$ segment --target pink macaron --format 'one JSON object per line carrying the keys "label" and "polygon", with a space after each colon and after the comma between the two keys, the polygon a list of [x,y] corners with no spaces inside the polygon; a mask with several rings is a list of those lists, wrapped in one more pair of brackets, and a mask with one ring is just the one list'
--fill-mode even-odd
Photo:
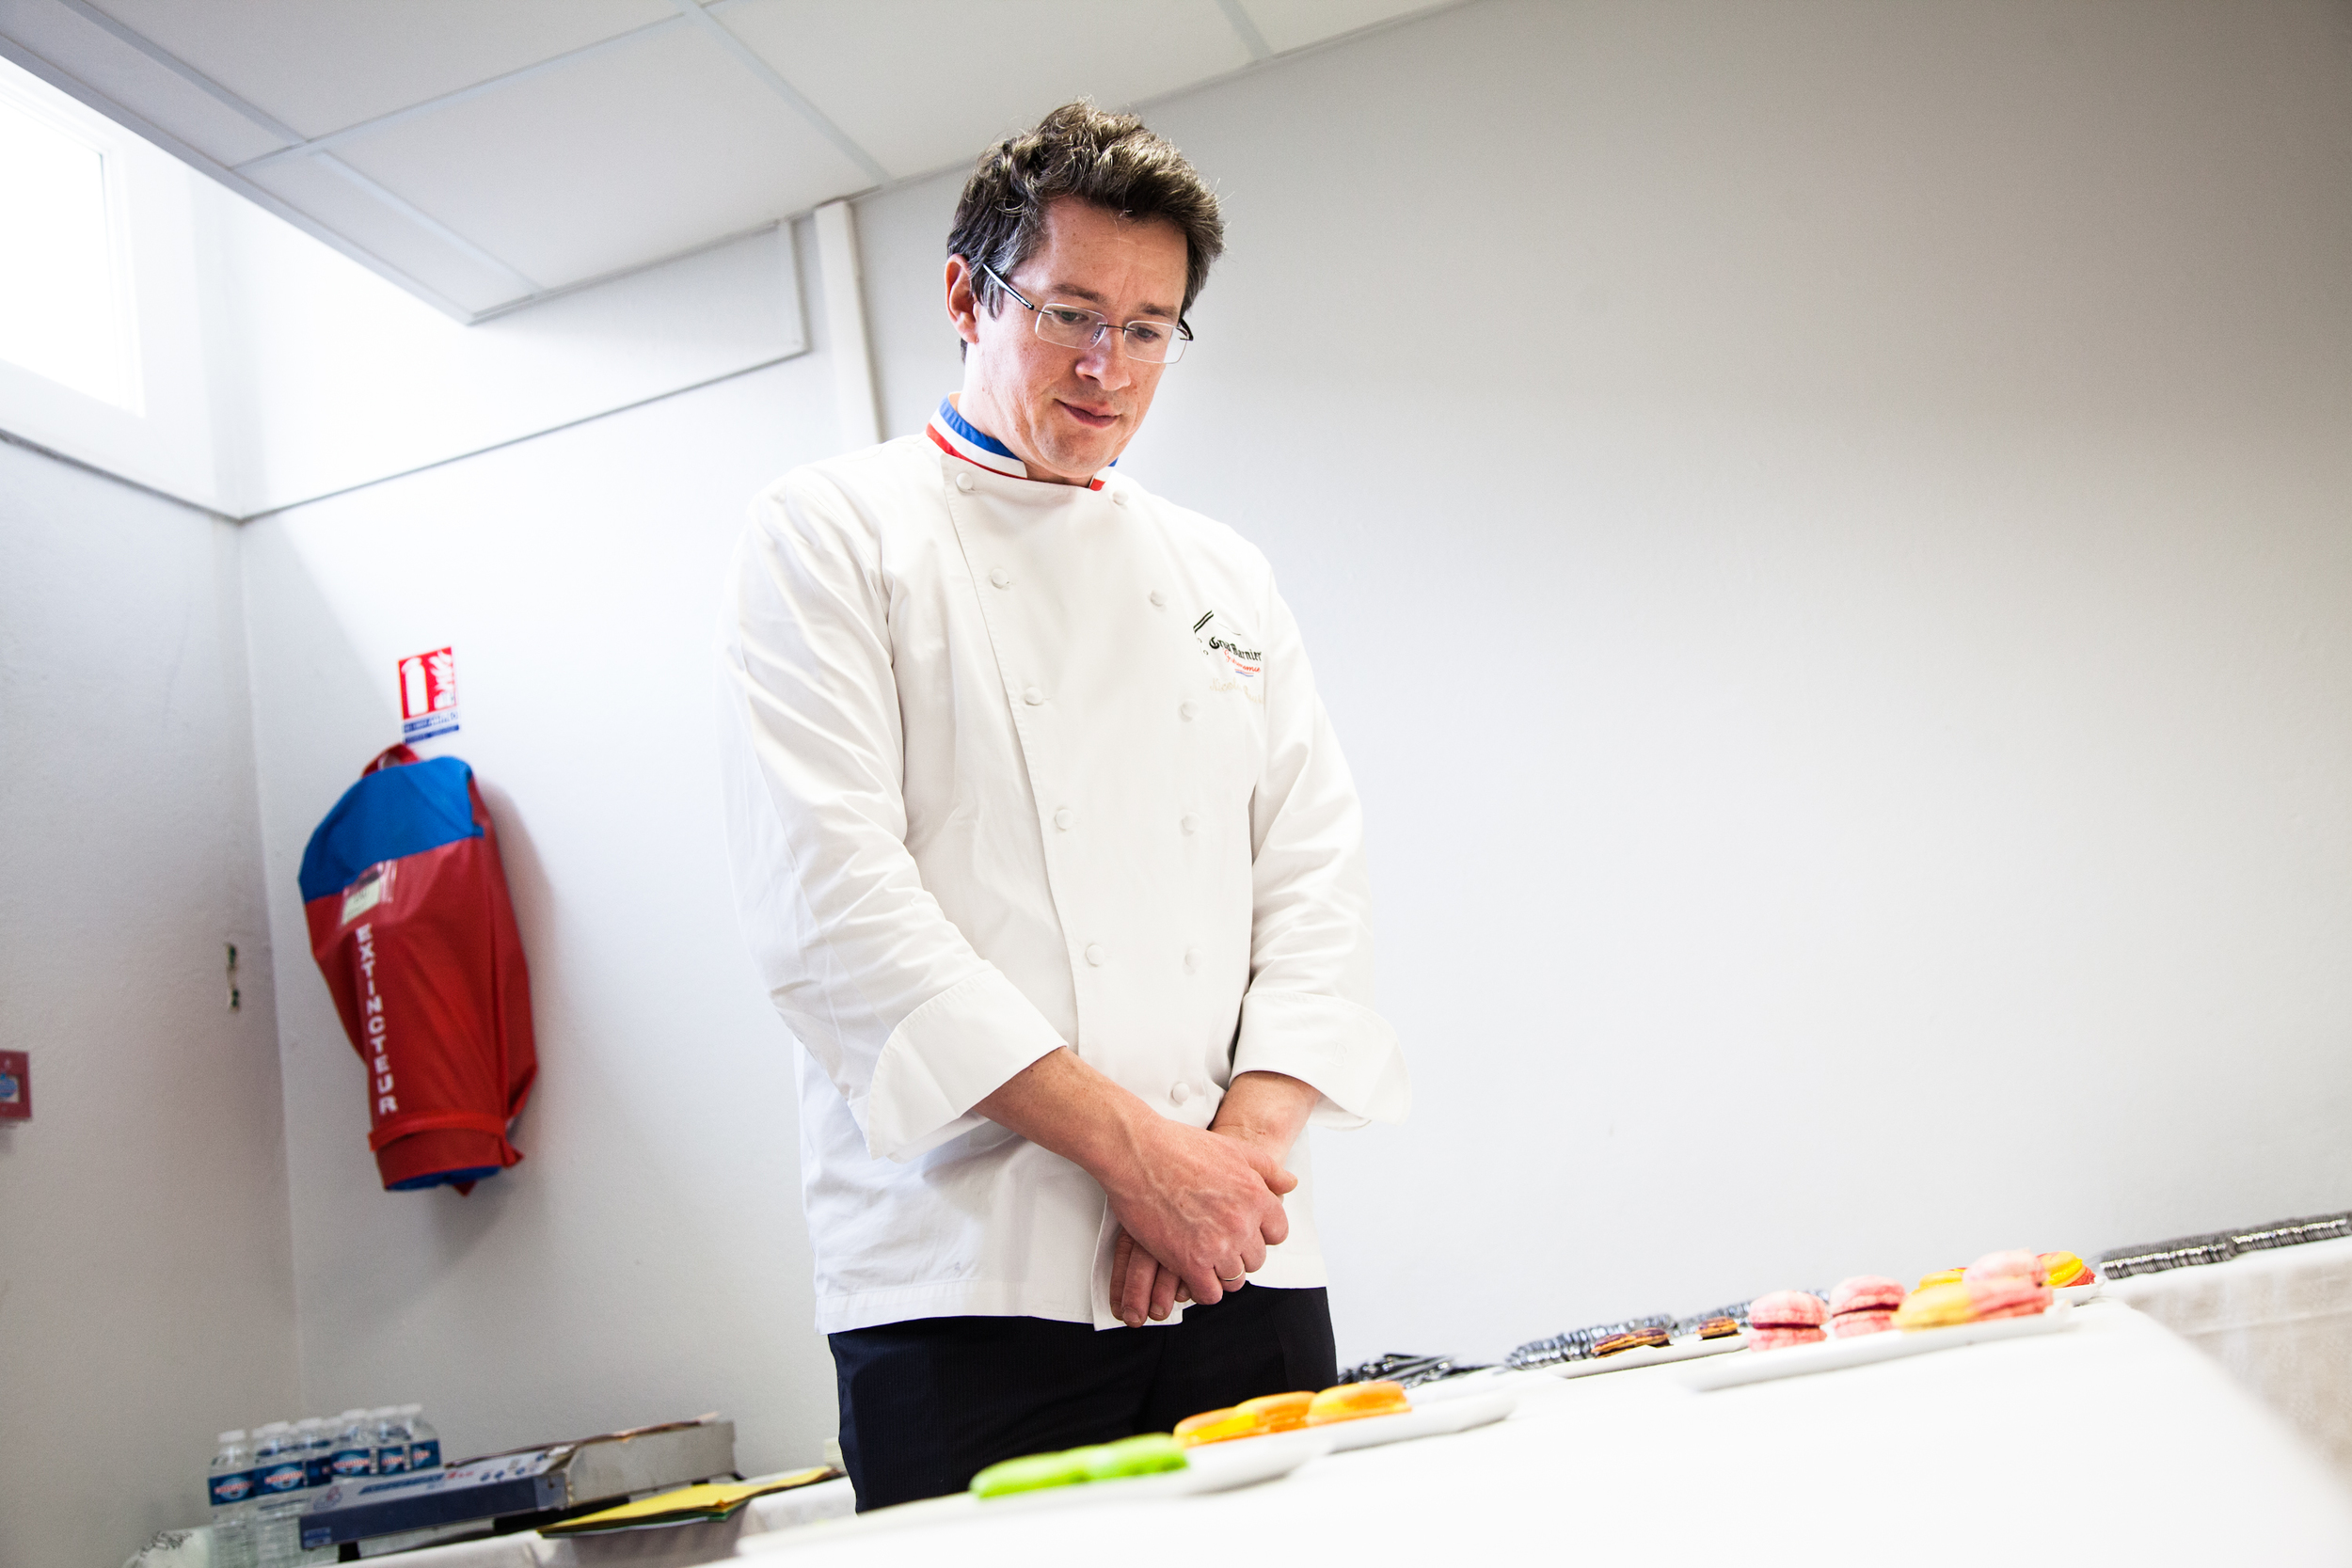
{"label": "pink macaron", "polygon": [[2047,1266],[2038,1254],[2021,1250],[2006,1250],[1986,1254],[1968,1266],[1963,1273],[1963,1281],[1973,1286],[1996,1281],[2020,1281],[2038,1287],[2047,1284]]}
{"label": "pink macaron", "polygon": [[1822,1325],[1829,1310],[1821,1298],[1802,1291],[1782,1291],[1758,1297],[1750,1305],[1750,1349],[1762,1350],[1821,1342],[1826,1337]]}
{"label": "pink macaron", "polygon": [[2047,1310],[2055,1299],[2055,1292],[2046,1286],[2017,1275],[1963,1279],[1962,1283],[1968,1294],[1973,1316],[1978,1321],[2038,1315]]}
{"label": "pink macaron", "polygon": [[1860,1275],[1841,1280],[1832,1289],[1828,1300],[1830,1332],[1838,1338],[1848,1338],[1892,1330],[1894,1314],[1908,1293],[1901,1282],[1884,1276]]}

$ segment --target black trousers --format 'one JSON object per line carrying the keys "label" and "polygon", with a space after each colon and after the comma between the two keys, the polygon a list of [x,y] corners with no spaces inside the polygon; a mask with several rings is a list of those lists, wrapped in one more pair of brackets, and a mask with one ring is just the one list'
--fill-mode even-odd
{"label": "black trousers", "polygon": [[1324,1388],[1337,1381],[1335,1352],[1326,1291],[1273,1289],[1250,1285],[1208,1307],[1189,1307],[1180,1323],[1098,1331],[1089,1325],[1024,1317],[961,1317],[920,1319],[829,1335],[837,1374],[841,1446],[861,1511],[964,1490],[977,1471],[999,1460],[1171,1429],[1183,1418],[1265,1394]]}

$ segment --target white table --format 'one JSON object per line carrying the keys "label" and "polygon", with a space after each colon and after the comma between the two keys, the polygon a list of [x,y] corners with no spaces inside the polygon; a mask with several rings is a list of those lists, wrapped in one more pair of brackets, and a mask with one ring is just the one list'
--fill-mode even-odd
{"label": "white table", "polygon": [[1232,1492],[1159,1500],[1100,1501],[990,1516],[982,1504],[961,1523],[890,1530],[858,1520],[828,1522],[740,1544],[743,1556],[773,1556],[776,1568],[1020,1568],[1198,1555],[1253,1562],[1435,1564],[1531,1560],[1707,1564],[1816,1563],[1833,1552],[1905,1564],[2115,1554],[2138,1564],[2234,1561],[2352,1562],[2352,1499],[2321,1458],[2220,1368],[2150,1319],[2114,1303],[2086,1303],[2063,1331],[1712,1393],[1692,1392],[1674,1364],[1574,1380],[1523,1374],[1526,1398],[1511,1420],[1457,1435],[1318,1458],[1285,1479]]}
{"label": "white table", "polygon": [[2223,1263],[2186,1268],[2110,1282],[2105,1291],[2153,1317],[2209,1354],[2288,1418],[2326,1453],[2347,1481],[2352,1481],[2352,1239],[2250,1253]]}

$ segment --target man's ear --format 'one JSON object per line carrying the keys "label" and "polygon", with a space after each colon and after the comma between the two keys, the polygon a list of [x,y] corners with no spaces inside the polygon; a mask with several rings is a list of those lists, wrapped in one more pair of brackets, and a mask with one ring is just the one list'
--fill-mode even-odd
{"label": "man's ear", "polygon": [[952,255],[946,260],[945,277],[946,308],[952,323],[965,345],[976,344],[977,341],[977,318],[978,304],[975,289],[976,272],[961,255]]}

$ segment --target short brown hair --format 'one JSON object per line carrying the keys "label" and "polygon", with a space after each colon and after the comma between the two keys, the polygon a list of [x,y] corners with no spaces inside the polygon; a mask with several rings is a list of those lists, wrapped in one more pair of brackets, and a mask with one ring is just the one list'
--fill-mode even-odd
{"label": "short brown hair", "polygon": [[1181,311],[1188,310],[1223,246],[1223,226],[1216,198],[1184,156],[1135,116],[1106,113],[1082,99],[1054,109],[1033,128],[998,142],[980,156],[961,193],[947,241],[947,253],[973,264],[976,300],[993,315],[1002,306],[995,283],[977,269],[983,263],[1007,276],[1032,257],[1042,243],[1047,208],[1056,200],[1073,197],[1133,221],[1164,218],[1173,223],[1185,237],[1189,263]]}

